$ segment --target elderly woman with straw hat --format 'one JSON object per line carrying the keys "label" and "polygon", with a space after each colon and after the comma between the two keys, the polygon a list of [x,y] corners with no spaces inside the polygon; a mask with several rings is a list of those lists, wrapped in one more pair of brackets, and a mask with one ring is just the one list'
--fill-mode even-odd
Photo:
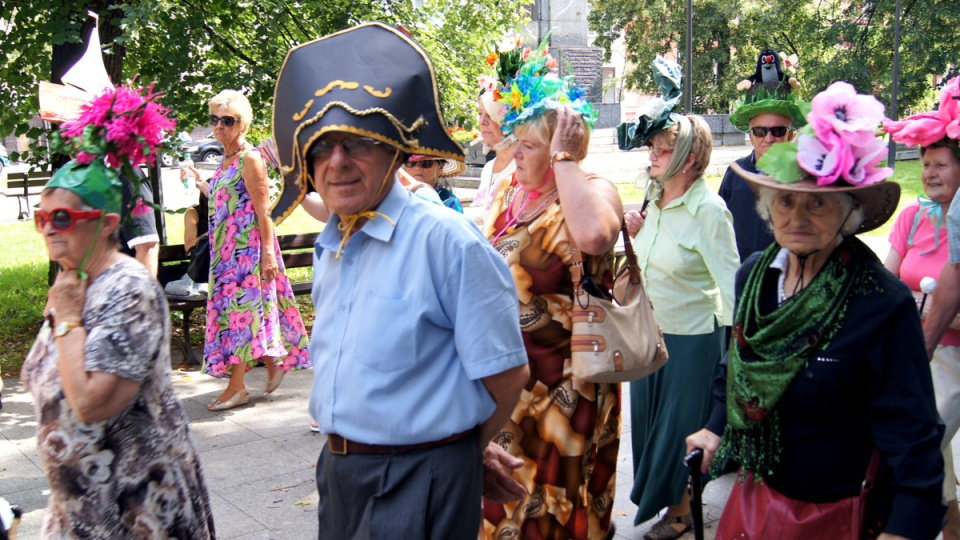
{"label": "elderly woman with straw hat", "polygon": [[723,374],[715,388],[716,404],[707,428],[687,437],[687,448],[703,448],[705,470],[713,463],[715,473],[730,458],[742,468],[719,523],[717,538],[934,538],[944,515],[941,503],[942,461],[939,450],[942,432],[935,406],[918,313],[909,290],[883,267],[871,250],[854,235],[882,226],[896,210],[900,191],[898,184],[882,181],[893,172],[877,166],[887,146],[873,134],[883,115],[883,106],[873,96],[859,95],[849,83],[837,82],[813,98],[808,123],[794,142],[775,144],[757,164],[768,176],[738,170],[758,194],[758,211],[771,225],[776,243],[750,257],[738,271],[736,320]]}

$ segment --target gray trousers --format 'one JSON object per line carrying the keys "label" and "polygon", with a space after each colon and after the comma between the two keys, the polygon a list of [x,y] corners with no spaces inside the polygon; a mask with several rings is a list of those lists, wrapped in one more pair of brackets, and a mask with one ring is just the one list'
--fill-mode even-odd
{"label": "gray trousers", "polygon": [[437,540],[476,539],[481,523],[482,455],[477,432],[468,437],[440,447],[391,455],[332,455],[325,444],[318,460],[316,477],[319,496],[319,540],[433,539]]}

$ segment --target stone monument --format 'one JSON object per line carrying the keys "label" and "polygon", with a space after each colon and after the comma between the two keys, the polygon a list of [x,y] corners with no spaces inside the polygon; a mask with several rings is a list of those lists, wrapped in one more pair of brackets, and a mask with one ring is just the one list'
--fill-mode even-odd
{"label": "stone monument", "polygon": [[587,15],[589,9],[587,0],[535,0],[531,13],[530,29],[537,37],[538,41],[550,33],[550,52],[560,61],[560,75],[573,75],[580,86],[585,89],[587,98],[595,105],[598,113],[596,129],[614,127],[620,123],[620,103],[602,103],[602,48],[589,46]]}

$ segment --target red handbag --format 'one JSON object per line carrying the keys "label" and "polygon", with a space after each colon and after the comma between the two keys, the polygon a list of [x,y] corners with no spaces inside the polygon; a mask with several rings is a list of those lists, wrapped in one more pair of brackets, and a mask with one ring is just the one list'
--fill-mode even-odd
{"label": "red handbag", "polygon": [[716,540],[807,540],[811,538],[827,538],[842,540],[861,540],[864,536],[864,519],[867,494],[872,489],[880,459],[879,452],[875,450],[859,495],[833,502],[825,503],[811,503],[790,498],[771,488],[768,484],[755,481],[752,472],[748,471],[743,481],[736,482],[719,521]]}

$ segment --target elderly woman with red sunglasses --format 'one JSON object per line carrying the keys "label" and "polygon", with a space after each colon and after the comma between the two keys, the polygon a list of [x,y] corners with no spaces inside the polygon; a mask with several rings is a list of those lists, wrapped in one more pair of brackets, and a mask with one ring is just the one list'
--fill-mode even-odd
{"label": "elderly woman with red sunglasses", "polygon": [[51,490],[40,537],[55,538],[79,535],[94,538],[125,538],[142,537],[213,538],[213,517],[197,451],[190,436],[188,422],[170,380],[169,338],[171,329],[166,299],[158,283],[139,262],[119,252],[121,188],[118,177],[101,162],[89,164],[70,162],[56,173],[43,191],[35,218],[50,258],[63,268],[49,292],[44,314],[45,321],[23,366],[22,380],[33,395],[37,416],[37,447]]}

